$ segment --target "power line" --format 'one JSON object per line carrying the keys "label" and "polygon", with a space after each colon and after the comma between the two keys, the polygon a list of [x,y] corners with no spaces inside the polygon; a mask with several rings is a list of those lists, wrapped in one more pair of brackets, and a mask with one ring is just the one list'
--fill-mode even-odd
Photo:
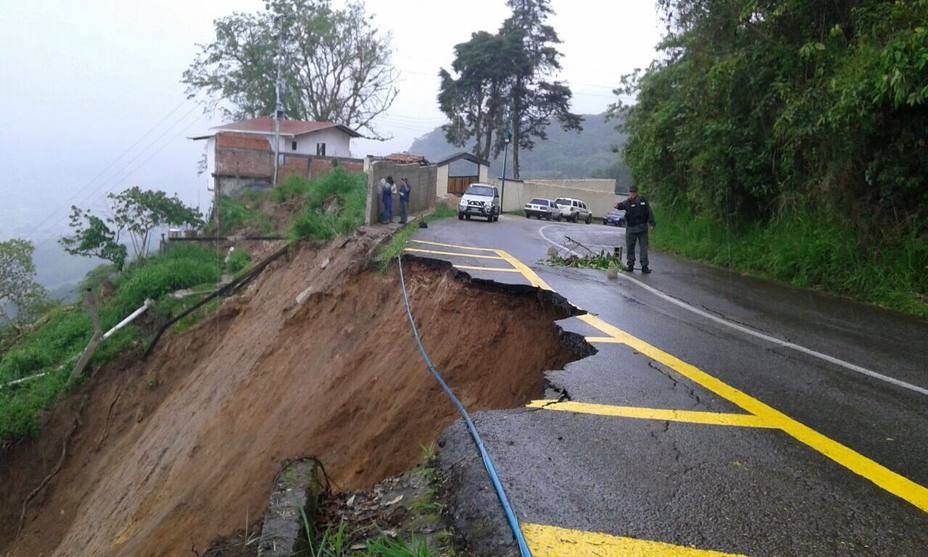
{"label": "power line", "polygon": [[[161,152],[178,137],[183,137],[186,132],[195,125],[199,123],[206,117],[202,114],[188,123],[177,134],[170,137],[153,150],[147,149],[154,146],[160,139],[164,138],[165,133],[163,133],[157,138],[146,146],[146,150],[142,151],[126,164],[122,169],[105,181],[84,198],[85,203],[88,199],[100,190],[118,183],[134,173],[150,160]],[[53,237],[48,237],[36,244],[37,247],[47,244],[50,241],[56,239]],[[108,209],[101,200],[97,200],[95,207],[104,210]],[[175,125],[184,119],[175,122],[167,131],[171,131]],[[143,159],[139,160],[139,157],[147,153]],[[138,161],[133,168],[128,167]],[[184,115],[189,116],[190,112]]]}
{"label": "power line", "polygon": [[[108,172],[114,167],[113,163],[108,164],[104,171],[97,174],[94,179],[90,180],[69,198],[66,204],[53,209],[34,229],[33,239],[43,231],[42,227],[49,223],[52,219],[58,217],[61,210],[74,204],[78,197],[90,186],[97,182],[98,186],[83,196],[82,201],[86,202],[102,189],[112,184],[114,178],[122,179],[121,173],[132,164],[145,154],[168,134],[180,123],[186,120],[199,106],[195,105],[178,119],[173,122],[156,137],[113,173]],[[129,149],[117,158],[121,158],[130,150],[140,143],[140,138]],[[193,121],[195,123],[201,120],[203,115]],[[150,132],[146,132],[142,138],[143,139]],[[174,140],[173,135],[168,141]],[[103,176],[109,174],[108,178]],[[160,126],[160,122],[155,127]]]}

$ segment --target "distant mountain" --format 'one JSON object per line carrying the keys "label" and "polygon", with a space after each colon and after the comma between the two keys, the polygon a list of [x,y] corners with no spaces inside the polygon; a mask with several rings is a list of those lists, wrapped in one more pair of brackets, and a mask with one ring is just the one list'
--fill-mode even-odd
{"label": "distant mountain", "polygon": [[[548,127],[548,140],[538,141],[532,151],[520,151],[522,178],[616,178],[618,191],[625,191],[630,183],[630,177],[627,168],[616,151],[621,151],[626,141],[625,135],[615,130],[620,121],[606,121],[605,114],[584,115],[583,130],[579,132],[562,130],[556,123]],[[424,155],[431,161],[437,161],[463,150],[472,150],[472,145],[462,148],[451,145],[446,142],[443,131],[439,127],[416,139],[409,148],[409,152]],[[498,177],[502,174],[502,156],[491,162],[491,174]]]}

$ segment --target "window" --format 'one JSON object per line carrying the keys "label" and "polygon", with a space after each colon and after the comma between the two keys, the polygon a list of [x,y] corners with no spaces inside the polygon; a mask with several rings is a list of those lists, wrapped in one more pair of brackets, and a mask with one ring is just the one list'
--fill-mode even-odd
{"label": "window", "polygon": [[464,192],[467,194],[479,196],[494,197],[499,194],[496,194],[496,188],[489,186],[477,184],[473,184]]}
{"label": "window", "polygon": [[549,200],[540,198],[536,198],[532,200],[528,203],[536,205],[547,206],[549,205]]}
{"label": "window", "polygon": [[324,143],[317,143],[316,146],[316,155],[318,156],[322,156],[322,157],[326,156],[326,144]]}
{"label": "window", "polygon": [[570,206],[570,201],[564,198],[558,198],[555,203],[558,205],[563,205]]}
{"label": "window", "polygon": [[292,141],[291,146],[292,144],[292,150],[295,151],[297,150],[297,143],[296,141]]}

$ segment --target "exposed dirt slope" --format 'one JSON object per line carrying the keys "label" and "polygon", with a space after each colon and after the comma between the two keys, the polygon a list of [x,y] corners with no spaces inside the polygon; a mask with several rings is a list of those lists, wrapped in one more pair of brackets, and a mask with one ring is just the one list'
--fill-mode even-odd
{"label": "exposed dirt slope", "polygon": [[[366,260],[374,240],[368,234],[341,246],[297,249],[290,260],[276,262],[240,296],[227,300],[214,318],[165,342],[148,362],[103,370],[53,413],[46,433],[39,441],[13,448],[0,472],[0,553],[14,556],[65,555],[123,556],[188,555],[203,551],[214,538],[234,531],[263,511],[274,476],[286,458],[317,454],[337,489],[361,488],[411,467],[420,459],[421,445],[431,443],[457,415],[422,364],[406,323],[395,271],[384,275],[367,270]],[[561,367],[572,357],[560,343],[553,321],[566,315],[531,292],[516,295],[492,292],[422,265],[410,265],[408,278],[414,310],[430,354],[470,409],[510,407],[542,394],[542,370]],[[77,415],[79,422],[60,473],[31,504],[22,534],[13,541],[22,500],[58,462],[63,435],[70,431]]]}

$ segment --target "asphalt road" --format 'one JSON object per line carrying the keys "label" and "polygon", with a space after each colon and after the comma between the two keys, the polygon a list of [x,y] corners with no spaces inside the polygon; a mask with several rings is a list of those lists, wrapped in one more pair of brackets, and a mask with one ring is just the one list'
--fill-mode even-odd
{"label": "asphalt road", "polygon": [[[603,271],[559,268],[543,264],[549,246],[579,250],[571,239],[596,249],[624,245],[623,231],[601,225],[561,224],[505,216],[497,223],[445,220],[418,231],[409,247],[411,254],[448,260],[471,275],[505,283],[533,284],[556,291],[589,314],[560,321],[562,329],[584,336],[599,352],[546,375],[553,386],[544,400],[518,410],[480,413],[476,419],[535,555],[928,555],[928,363],[928,322],[813,292],[781,286],[651,252],[651,276],[635,273],[610,280]],[[445,434],[440,458],[454,482],[454,513],[477,554],[512,554],[511,540],[480,462],[459,424]]]}

